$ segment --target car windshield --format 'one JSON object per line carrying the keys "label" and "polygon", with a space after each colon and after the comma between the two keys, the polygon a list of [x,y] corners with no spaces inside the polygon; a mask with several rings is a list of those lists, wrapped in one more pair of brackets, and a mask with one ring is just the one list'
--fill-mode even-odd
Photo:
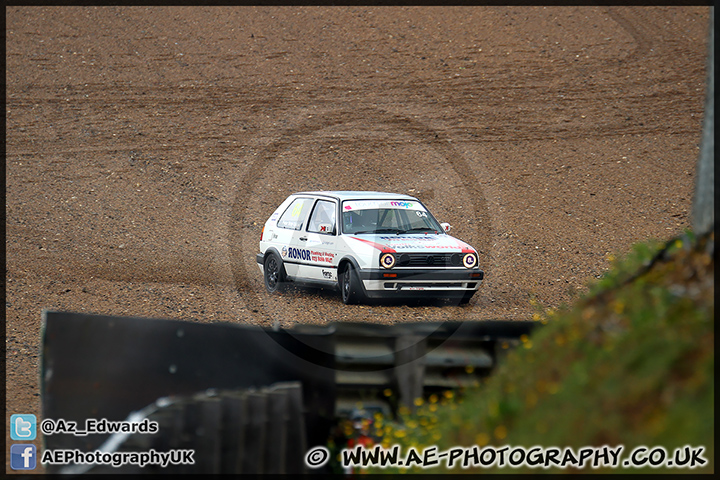
{"label": "car windshield", "polygon": [[434,218],[419,202],[397,201],[345,201],[343,205],[342,219],[343,223],[343,234],[393,234],[416,233],[444,233],[443,229]]}

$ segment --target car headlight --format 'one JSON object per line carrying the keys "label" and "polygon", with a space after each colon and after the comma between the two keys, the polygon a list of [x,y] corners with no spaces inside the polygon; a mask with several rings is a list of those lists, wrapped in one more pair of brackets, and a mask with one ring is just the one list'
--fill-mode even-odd
{"label": "car headlight", "polygon": [[467,268],[469,269],[474,267],[478,264],[477,258],[474,253],[468,253],[464,255],[463,260],[463,265]]}
{"label": "car headlight", "polygon": [[391,253],[383,253],[380,258],[380,262],[381,266],[387,269],[391,268],[395,265],[396,261],[396,260],[395,256]]}

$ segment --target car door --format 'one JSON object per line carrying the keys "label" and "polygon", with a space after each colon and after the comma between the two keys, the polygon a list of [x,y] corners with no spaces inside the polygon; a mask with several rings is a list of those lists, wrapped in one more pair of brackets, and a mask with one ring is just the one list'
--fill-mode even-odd
{"label": "car door", "polygon": [[299,272],[299,268],[301,264],[305,259],[309,260],[310,256],[306,249],[307,235],[306,228],[307,220],[315,200],[313,197],[309,197],[302,196],[294,199],[278,219],[276,232],[277,236],[273,241],[281,255],[286,274],[292,278],[301,278]]}
{"label": "car door", "polygon": [[337,216],[338,206],[337,201],[330,199],[318,199],[313,206],[305,231],[305,247],[308,252],[308,258],[301,261],[298,270],[298,276],[314,281],[325,282],[337,282],[336,258],[337,254]]}

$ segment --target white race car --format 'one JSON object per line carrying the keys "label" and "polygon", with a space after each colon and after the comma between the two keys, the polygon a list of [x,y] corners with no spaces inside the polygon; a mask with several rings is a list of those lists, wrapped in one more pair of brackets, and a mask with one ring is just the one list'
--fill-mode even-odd
{"label": "white race car", "polygon": [[257,263],[263,274],[267,291],[274,294],[290,282],[339,289],[345,304],[360,303],[369,298],[406,297],[429,297],[452,298],[466,304],[478,289],[485,274],[480,269],[477,251],[467,244],[449,235],[450,224],[440,224],[417,198],[399,194],[358,191],[320,191],[293,193],[277,208],[264,225],[259,245],[261,253],[257,255]]}

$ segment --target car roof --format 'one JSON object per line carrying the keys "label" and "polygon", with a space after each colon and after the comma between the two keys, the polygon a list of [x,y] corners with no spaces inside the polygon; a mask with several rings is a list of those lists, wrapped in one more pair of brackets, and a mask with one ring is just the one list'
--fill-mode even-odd
{"label": "car roof", "polygon": [[347,200],[379,200],[383,199],[404,200],[419,200],[415,197],[402,194],[384,192],[370,191],[306,191],[293,194],[294,195],[308,195],[327,196],[338,199],[342,201]]}

